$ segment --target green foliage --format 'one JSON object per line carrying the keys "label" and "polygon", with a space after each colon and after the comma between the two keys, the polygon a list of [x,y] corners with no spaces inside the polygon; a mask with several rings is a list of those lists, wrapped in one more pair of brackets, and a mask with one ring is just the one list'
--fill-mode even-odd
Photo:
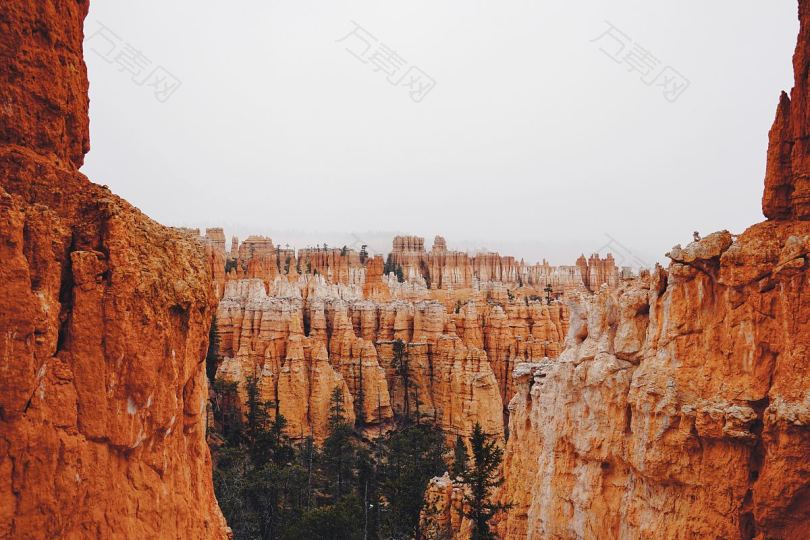
{"label": "green foliage", "polygon": [[242,414],[239,408],[238,383],[219,380],[213,382],[215,397],[212,403],[212,407],[215,423],[219,432],[227,443],[231,445],[238,445],[241,440],[243,432],[243,427]]}
{"label": "green foliage", "polygon": [[396,276],[399,283],[403,283],[405,281],[403,269],[401,265],[397,265],[395,271]]}
{"label": "green foliage", "polygon": [[392,366],[402,383],[404,394],[404,411],[403,409],[404,420],[406,424],[410,423],[412,419],[410,406],[411,402],[411,395],[414,385],[411,378],[408,353],[404,341],[400,339],[396,339],[393,343],[392,347],[393,351]]}
{"label": "green foliage", "polygon": [[288,527],[280,537],[283,540],[323,539],[346,540],[360,540],[364,538],[363,529],[363,515],[362,502],[353,497],[347,498],[336,504],[310,510],[304,513],[300,520]]}
{"label": "green foliage", "polygon": [[490,520],[501,511],[508,509],[510,505],[492,502],[491,497],[495,489],[503,483],[500,471],[503,455],[503,450],[497,441],[484,433],[479,423],[476,422],[470,442],[472,451],[472,458],[470,466],[461,475],[462,483],[470,489],[465,491],[464,500],[465,506],[469,509],[462,512],[464,516],[472,521],[473,526],[471,539],[476,540],[487,540],[495,538],[489,527]]}
{"label": "green foliage", "polygon": [[339,386],[332,391],[329,421],[330,432],[323,446],[323,459],[321,460],[322,474],[328,483],[328,492],[334,501],[339,501],[343,495],[347,493],[348,485],[354,477],[353,467],[356,457],[356,449],[352,439],[353,429],[345,420],[345,412],[343,408],[343,391]]}
{"label": "green foliage", "polygon": [[209,343],[206,358],[206,371],[209,381],[213,381],[214,380],[217,368],[217,355],[219,348],[219,340],[216,328],[217,324],[216,315],[213,315],[209,331]]}
{"label": "green foliage", "polygon": [[469,458],[466,445],[463,439],[459,434],[457,436],[454,447],[453,456],[453,461],[451,465],[450,475],[454,479],[463,476],[467,471],[467,466]]}
{"label": "green foliage", "polygon": [[507,289],[507,295],[510,302],[513,302],[515,299],[515,295],[511,290]]}
{"label": "green foliage", "polygon": [[382,493],[387,503],[382,524],[385,532],[384,538],[413,538],[417,533],[419,514],[422,508],[425,490],[430,478],[443,474],[446,469],[443,457],[445,449],[443,436],[440,430],[431,424],[414,424],[391,433],[384,442],[384,462],[382,466]]}
{"label": "green foliage", "polygon": [[[444,472],[444,438],[440,430],[431,424],[409,424],[382,437],[374,443],[363,443],[347,421],[343,393],[339,386],[332,392],[329,414],[329,432],[320,449],[315,445],[311,436],[294,446],[284,432],[286,421],[270,403],[262,401],[256,379],[248,379],[245,387],[246,403],[244,421],[233,423],[239,436],[227,438],[223,446],[214,449],[215,462],[214,485],[220,505],[236,539],[260,539],[264,540],[312,538],[345,539],[403,539],[416,537],[423,498],[429,479]],[[219,381],[215,389],[218,400],[233,404],[239,420],[237,385]],[[404,354],[404,342],[399,347]]]}
{"label": "green foliage", "polygon": [[348,252],[348,248],[345,244],[341,249],[341,256],[343,257],[347,256]]}
{"label": "green foliage", "polygon": [[363,244],[361,247],[359,254],[360,263],[365,265],[365,262],[368,258],[367,244]]}
{"label": "green foliage", "polygon": [[226,274],[237,267],[237,263],[236,259],[229,259],[227,260],[226,260],[224,269]]}

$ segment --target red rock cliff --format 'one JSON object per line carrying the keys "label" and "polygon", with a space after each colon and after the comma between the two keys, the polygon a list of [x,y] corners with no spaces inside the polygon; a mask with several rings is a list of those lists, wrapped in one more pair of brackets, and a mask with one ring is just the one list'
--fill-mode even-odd
{"label": "red rock cliff", "polygon": [[810,226],[808,208],[808,54],[810,50],[810,0],[800,0],[801,31],[795,57],[796,83],[790,100],[783,94],[771,138],[763,208],[770,220],[753,226],[736,238],[724,231],[670,252],[671,266],[621,286],[619,290],[602,289],[597,296],[573,304],[566,347],[558,360],[519,365],[514,374],[517,393],[510,403],[510,436],[506,453],[502,499],[515,505],[498,526],[503,538],[674,538],[807,539],[810,529],[810,370],[807,357],[810,340]]}
{"label": "red rock cliff", "polygon": [[769,145],[764,195],[762,202],[763,212],[767,218],[779,220],[797,219],[802,220],[810,220],[810,4],[804,1],[799,1],[799,15],[801,23],[798,45],[793,58],[795,81],[790,97],[783,91],[774,123],[769,135]]}
{"label": "red rock cliff", "polygon": [[209,452],[205,442],[206,381],[203,364],[214,296],[203,246],[181,233],[161,226],[103,187],[90,183],[78,170],[89,147],[87,77],[82,55],[83,21],[88,8],[88,1],[6,0],[0,3],[0,232],[0,283],[0,374],[0,538],[223,538],[227,531],[213,493]]}

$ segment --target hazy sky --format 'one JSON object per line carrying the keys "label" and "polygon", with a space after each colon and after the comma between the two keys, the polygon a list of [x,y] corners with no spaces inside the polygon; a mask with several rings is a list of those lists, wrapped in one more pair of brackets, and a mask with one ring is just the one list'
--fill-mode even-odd
{"label": "hazy sky", "polygon": [[546,257],[554,264],[570,264],[578,253],[600,250],[612,238],[641,261],[656,261],[674,244],[688,242],[694,229],[706,233],[725,228],[737,232],[762,219],[760,207],[767,139],[780,91],[792,85],[791,59],[798,27],[795,0],[569,1],[316,1],[95,0],[87,19],[85,51],[91,82],[91,151],[82,170],[165,225],[226,226],[226,234],[269,233],[280,244],[369,242],[377,249],[396,231],[432,237],[443,233],[451,249],[485,247],[532,260]]}

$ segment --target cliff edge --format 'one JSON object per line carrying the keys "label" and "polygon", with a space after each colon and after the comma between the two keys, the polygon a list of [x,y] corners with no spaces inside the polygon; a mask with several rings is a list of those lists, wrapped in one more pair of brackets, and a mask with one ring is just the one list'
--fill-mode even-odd
{"label": "cliff edge", "polygon": [[0,380],[0,537],[27,538],[224,538],[228,532],[212,491],[210,455],[205,440],[207,386],[204,367],[209,327],[216,300],[203,245],[161,225],[78,172],[89,146],[87,76],[82,56],[83,24],[89,1],[6,0],[0,4],[0,202]]}

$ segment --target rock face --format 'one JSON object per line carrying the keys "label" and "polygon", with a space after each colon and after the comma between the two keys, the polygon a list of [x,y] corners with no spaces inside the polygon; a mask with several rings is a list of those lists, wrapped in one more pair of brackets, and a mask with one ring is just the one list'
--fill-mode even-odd
{"label": "rock face", "polygon": [[810,219],[810,78],[810,5],[800,0],[799,5],[799,16],[801,23],[798,45],[793,58],[795,82],[790,96],[783,92],[781,96],[774,123],[769,135],[769,143],[764,195],[762,201],[763,212],[768,219],[785,220],[795,219],[804,220]]}
{"label": "rock face", "polygon": [[431,540],[437,540],[453,538],[470,538],[472,531],[472,522],[468,519],[463,517],[462,512],[464,508],[463,489],[460,485],[453,482],[447,472],[444,476],[431,479],[425,492],[424,505],[420,514],[420,530],[422,537]]}
{"label": "rock face", "polygon": [[549,284],[557,294],[573,291],[598,290],[601,285],[617,286],[621,276],[613,258],[609,253],[604,260],[595,253],[587,262],[582,256],[575,266],[551,266],[545,261],[539,264],[530,265],[511,257],[492,252],[470,255],[465,252],[448,250],[446,240],[440,236],[435,237],[432,249],[427,253],[424,248],[424,239],[416,236],[399,236],[394,238],[390,261],[394,267],[401,266],[406,279],[410,281],[424,281],[432,289],[454,290],[486,287],[493,283],[503,284],[511,289],[534,287],[540,291]]}
{"label": "rock face", "polygon": [[0,315],[2,390],[0,394],[0,538],[133,538],[168,537],[223,538],[228,532],[213,494],[210,457],[205,440],[206,379],[203,364],[215,296],[203,245],[184,234],[161,226],[103,187],[91,183],[78,171],[89,148],[86,69],[82,58],[82,28],[89,2],[8,0],[0,4],[0,218],[0,282]]}
{"label": "rock face", "polygon": [[810,224],[767,222],[750,228],[734,242],[728,233],[717,233],[674,253],[669,271],[660,270],[617,291],[604,290],[593,299],[584,298],[572,312],[566,349],[557,361],[520,365],[516,371],[517,394],[510,404],[510,437],[507,448],[503,497],[516,505],[500,528],[504,538],[664,537],[802,538],[810,521],[810,466],[803,457],[810,454],[810,371],[802,367],[810,334],[810,322],[801,314],[810,312],[806,293]]}
{"label": "rock face", "polygon": [[799,1],[802,28],[794,61],[797,85],[789,102],[783,94],[771,140],[763,208],[770,220],[753,226],[736,238],[724,230],[670,252],[670,266],[572,303],[566,347],[558,360],[521,364],[514,372],[517,393],[510,403],[510,436],[505,457],[502,499],[515,505],[498,524],[502,538],[678,538],[805,539],[810,529],[810,369],[807,360],[810,341],[810,224],[807,212],[807,56],[810,45],[810,0]]}
{"label": "rock face", "polygon": [[[243,384],[249,376],[258,378],[266,399],[276,402],[289,423],[288,435],[297,438],[313,434],[318,441],[326,437],[330,392],[338,386],[346,397],[345,407],[359,427],[374,433],[390,423],[395,412],[433,420],[449,435],[469,435],[476,420],[492,433],[503,435],[503,406],[498,381],[485,352],[479,319],[473,303],[454,320],[437,301],[410,302],[399,300],[377,302],[365,299],[356,288],[329,284],[321,276],[305,275],[293,283],[278,277],[273,285],[274,295],[268,296],[260,279],[229,280],[216,317],[221,359],[216,377]],[[397,350],[399,339],[403,349]]]}
{"label": "rock face", "polygon": [[[252,376],[271,386],[266,399],[281,400],[279,373],[287,369],[287,348],[292,339],[301,340],[304,354],[298,359],[309,374],[306,385],[319,384],[311,375],[314,358],[310,353],[317,341],[324,345],[329,365],[342,379],[335,382],[351,399],[359,427],[388,426],[395,414],[417,413],[438,422],[450,435],[468,433],[477,419],[497,434],[503,433],[503,413],[495,412],[514,395],[511,372],[517,363],[559,356],[568,326],[568,309],[561,301],[548,302],[546,286],[551,284],[554,298],[587,290],[578,266],[553,267],[544,262],[534,266],[492,253],[470,257],[465,253],[447,251],[445,239],[437,236],[430,252],[426,254],[422,237],[395,237],[387,265],[379,255],[370,258],[351,249],[306,248],[295,251],[275,246],[269,238],[253,235],[240,245],[235,238],[227,256],[229,271],[222,286],[225,291],[217,313],[220,379],[243,384]],[[291,437],[325,433],[325,427],[312,422],[313,412],[328,409],[328,400],[316,403],[290,394],[286,398],[297,405],[287,411],[301,421],[289,422]],[[208,229],[204,238],[210,260],[217,262],[224,252],[224,235],[220,229]],[[406,393],[399,359],[394,357],[393,342],[402,339],[414,378]],[[386,268],[402,267],[403,283],[391,271],[385,275]],[[213,271],[215,286],[220,290],[221,272]]]}

